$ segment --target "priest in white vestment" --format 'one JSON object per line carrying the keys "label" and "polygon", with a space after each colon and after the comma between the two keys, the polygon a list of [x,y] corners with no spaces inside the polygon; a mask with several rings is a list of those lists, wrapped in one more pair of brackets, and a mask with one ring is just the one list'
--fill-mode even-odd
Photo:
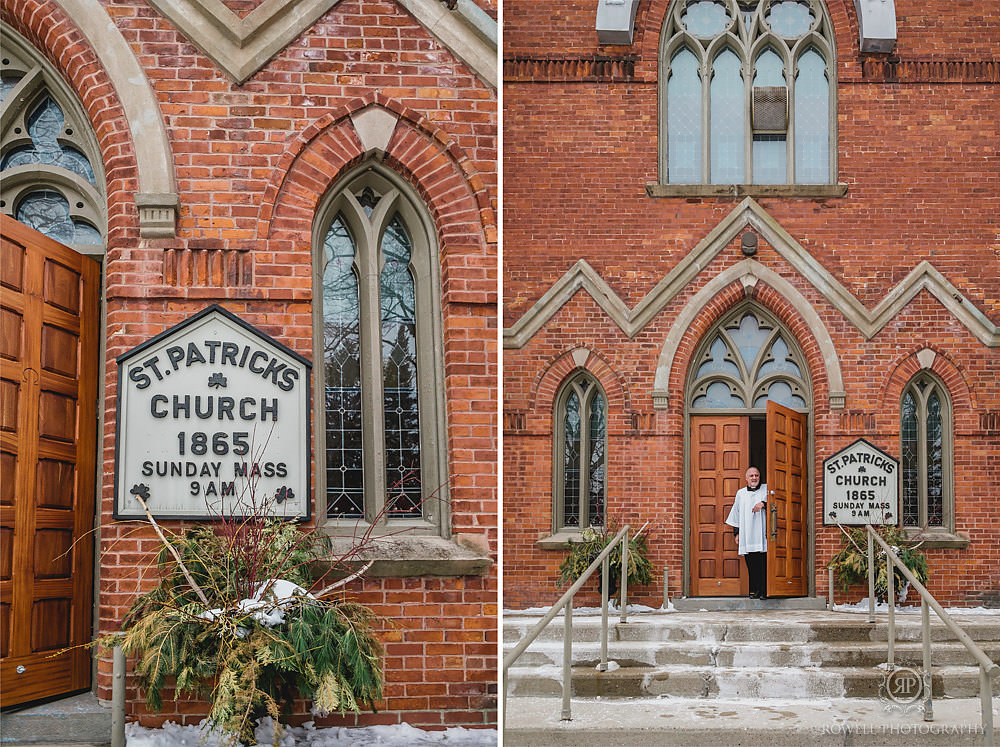
{"label": "priest in white vestment", "polygon": [[761,478],[759,470],[755,467],[750,467],[746,473],[747,487],[741,488],[736,494],[734,504],[725,523],[733,527],[738,541],[738,554],[743,556],[747,566],[749,578],[749,597],[756,599],[766,598],[766,560],[767,554],[766,521],[767,513],[766,509],[767,485],[760,482]]}

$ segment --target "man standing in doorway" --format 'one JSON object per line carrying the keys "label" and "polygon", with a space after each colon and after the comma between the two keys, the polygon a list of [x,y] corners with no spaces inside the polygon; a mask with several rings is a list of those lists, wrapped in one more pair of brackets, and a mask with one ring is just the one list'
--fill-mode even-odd
{"label": "man standing in doorway", "polygon": [[766,508],[767,484],[761,484],[761,477],[758,468],[751,466],[745,475],[748,486],[737,491],[734,503],[725,524],[734,527],[734,534],[738,541],[738,554],[744,556],[749,576],[749,597],[753,599],[766,599],[766,568],[767,550],[766,527]]}

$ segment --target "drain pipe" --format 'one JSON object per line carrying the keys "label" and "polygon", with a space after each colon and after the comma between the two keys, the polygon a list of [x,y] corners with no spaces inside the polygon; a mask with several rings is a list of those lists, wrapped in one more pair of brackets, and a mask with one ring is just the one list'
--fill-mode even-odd
{"label": "drain pipe", "polygon": [[126,658],[122,648],[119,644],[113,648],[112,702],[111,747],[125,747],[126,743],[125,734],[125,682]]}

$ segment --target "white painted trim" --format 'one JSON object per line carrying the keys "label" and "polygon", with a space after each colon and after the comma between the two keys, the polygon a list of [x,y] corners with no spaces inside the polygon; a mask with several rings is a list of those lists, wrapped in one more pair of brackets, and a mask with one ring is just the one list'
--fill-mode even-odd
{"label": "white painted trim", "polygon": [[509,349],[521,348],[579,290],[586,290],[609,316],[629,337],[633,337],[673,300],[684,287],[748,225],[755,229],[793,268],[807,280],[869,340],[883,328],[922,290],[926,290],[936,298],[987,347],[1000,347],[1000,326],[996,325],[928,261],[922,261],[870,311],[828,271],[820,264],[754,200],[748,196],[727,216],[631,310],[592,267],[583,259],[579,260],[513,325],[503,332],[503,345]]}

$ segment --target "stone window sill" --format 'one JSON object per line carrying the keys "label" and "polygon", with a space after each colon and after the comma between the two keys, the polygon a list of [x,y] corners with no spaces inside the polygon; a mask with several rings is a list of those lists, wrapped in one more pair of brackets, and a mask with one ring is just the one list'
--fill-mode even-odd
{"label": "stone window sill", "polygon": [[541,538],[536,542],[536,546],[540,549],[545,550],[568,550],[570,547],[570,539],[574,542],[582,542],[582,531],[575,529],[564,529],[545,537]]}
{"label": "stone window sill", "polygon": [[[397,535],[375,540],[372,547],[358,553],[349,566],[359,568],[372,559],[373,565],[364,574],[369,577],[386,578],[425,576],[483,576],[488,574],[493,564],[486,547],[481,546],[480,537],[464,541],[461,535],[450,541],[439,537],[421,536],[408,537]],[[349,552],[354,543],[351,537],[331,537],[333,555],[339,556]]]}
{"label": "stone window sill", "polygon": [[839,198],[847,194],[848,184],[803,184],[781,185],[733,184],[671,184],[647,183],[646,188],[647,196],[656,198],[677,197],[729,197],[733,198],[754,197],[811,198]]}
{"label": "stone window sill", "polygon": [[930,530],[923,532],[917,529],[906,528],[905,531],[909,539],[914,545],[919,544],[919,549],[966,549],[970,543],[969,537],[942,530]]}

